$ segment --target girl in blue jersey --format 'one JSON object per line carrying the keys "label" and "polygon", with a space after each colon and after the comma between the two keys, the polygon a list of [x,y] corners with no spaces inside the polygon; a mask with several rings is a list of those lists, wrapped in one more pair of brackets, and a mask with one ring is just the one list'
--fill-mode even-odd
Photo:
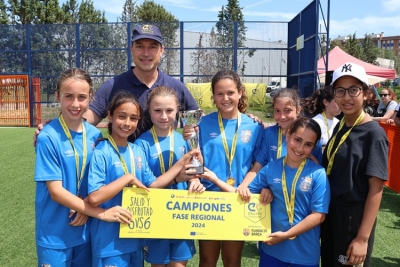
{"label": "girl in blue jersey", "polygon": [[[128,185],[135,185],[140,188],[155,187],[164,188],[174,182],[190,179],[189,175],[178,175],[185,165],[196,152],[186,153],[168,171],[156,178],[150,168],[142,149],[137,145],[128,142],[128,137],[136,131],[138,122],[142,113],[140,106],[132,94],[126,91],[121,91],[114,96],[109,106],[108,113],[109,124],[108,129],[110,134],[107,140],[102,141],[96,148],[93,154],[89,170],[89,200],[92,205],[107,208],[122,202],[122,189]],[[119,223],[108,223],[98,220],[93,220],[91,226],[91,233],[93,256],[93,266],[99,267],[112,266],[143,266],[142,252],[143,239],[119,238]]]}
{"label": "girl in blue jersey", "polygon": [[[227,70],[216,73],[212,79],[211,86],[213,95],[213,99],[217,107],[218,111],[205,116],[202,119],[199,126],[199,139],[201,151],[204,159],[204,166],[214,172],[220,180],[212,182],[202,178],[202,181],[207,189],[213,191],[228,191],[238,186],[242,181],[255,159],[256,149],[260,144],[262,136],[263,127],[243,113],[246,111],[247,103],[247,97],[245,94],[245,88],[241,82],[239,76],[233,71]],[[222,251],[222,260],[225,266],[241,266],[241,255],[244,242],[240,241],[199,241],[200,259],[199,266],[215,266],[219,257],[220,252]]]}
{"label": "girl in blue jersey", "polygon": [[[148,99],[148,111],[153,125],[150,130],[142,134],[134,143],[140,146],[145,154],[149,165],[155,176],[160,176],[188,151],[188,147],[181,134],[173,130],[175,120],[178,109],[179,102],[176,93],[172,88],[165,86],[159,86],[152,90]],[[192,258],[195,253],[194,240],[146,239],[147,252],[145,256],[145,260],[150,263],[152,267],[169,266],[186,266],[188,260]],[[198,179],[193,179],[190,183],[189,191],[203,191],[204,188]],[[181,182],[177,183],[173,182],[165,188],[172,189],[188,190],[188,186],[186,182]]]}
{"label": "girl in blue jersey", "polygon": [[[273,98],[272,104],[274,112],[274,118],[277,124],[269,127],[264,130],[263,139],[254,164],[239,187],[238,191],[245,201],[250,199],[250,193],[248,190],[248,186],[260,170],[270,162],[274,161],[287,155],[287,144],[285,136],[286,132],[293,121],[294,121],[300,116],[301,110],[301,100],[296,90],[285,88],[276,93]],[[321,162],[322,158],[322,149],[321,142],[318,140],[310,156],[315,162]],[[268,193],[268,190],[263,190],[261,197],[261,203],[268,204],[272,199],[272,195]]]}
{"label": "girl in blue jersey", "polygon": [[308,158],[312,150],[321,136],[321,130],[317,122],[309,118],[299,118],[291,124],[286,133],[287,155],[276,160],[263,167],[249,186],[251,193],[260,193],[263,188],[271,189],[274,197],[271,206],[272,232],[261,245],[259,266],[278,267],[288,266],[305,267],[319,267],[320,251],[320,229],[319,224],[323,222],[329,207],[330,193],[329,185],[324,168]]}
{"label": "girl in blue jersey", "polygon": [[89,216],[108,221],[120,221],[128,224],[132,215],[126,210],[118,206],[108,210],[91,206],[86,199],[87,195],[87,166],[91,157],[96,141],[101,135],[100,130],[82,120],[82,115],[87,109],[92,92],[92,80],[86,72],[77,68],[73,68],[62,73],[58,80],[55,95],[60,104],[61,112],[58,118],[47,124],[38,136],[36,147],[36,162],[34,178],[36,182],[35,211],[36,225],[36,238],[38,262],[38,266],[91,266],[91,250],[88,225],[86,223]]}

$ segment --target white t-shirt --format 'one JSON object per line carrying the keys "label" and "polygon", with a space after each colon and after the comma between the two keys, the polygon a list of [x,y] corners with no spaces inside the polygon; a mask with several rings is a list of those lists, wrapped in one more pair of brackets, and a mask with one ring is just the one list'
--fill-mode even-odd
{"label": "white t-shirt", "polygon": [[[397,106],[397,103],[393,100],[391,100],[391,102],[387,104],[380,102],[378,107],[377,109],[377,113],[378,113],[377,117],[383,117],[388,110],[395,110]],[[386,107],[386,111],[384,112],[383,112],[385,108]],[[387,105],[387,108],[386,106]]]}
{"label": "white t-shirt", "polygon": [[[321,114],[319,114],[312,118],[313,119],[320,125],[321,129],[321,140],[322,146],[325,146],[327,143],[330,137],[332,137],[333,131],[336,125],[339,121],[338,119],[334,117],[332,120],[328,119],[327,118],[328,123],[328,127],[329,129],[326,128],[326,126],[323,115]],[[329,136],[328,134],[329,131]]]}

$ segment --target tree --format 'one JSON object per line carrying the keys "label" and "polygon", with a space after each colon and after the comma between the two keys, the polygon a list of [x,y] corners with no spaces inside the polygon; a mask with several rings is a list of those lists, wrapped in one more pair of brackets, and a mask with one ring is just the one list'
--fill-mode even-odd
{"label": "tree", "polygon": [[227,6],[223,6],[219,12],[218,17],[219,21],[216,23],[217,35],[217,44],[221,49],[217,51],[219,64],[218,69],[235,69],[235,67],[239,67],[241,73],[244,73],[245,67],[245,62],[244,58],[246,55],[250,57],[254,56],[255,50],[239,50],[238,57],[242,59],[239,66],[234,66],[233,53],[233,49],[232,45],[234,42],[234,23],[237,22],[237,44],[238,48],[243,48],[246,40],[246,28],[244,22],[244,18],[242,13],[242,9],[239,5],[238,0],[228,0]]}
{"label": "tree", "polygon": [[102,12],[94,8],[93,1],[89,0],[82,0],[82,1],[79,7],[78,19],[77,22],[80,23],[105,23],[108,21],[105,17],[104,11]]}
{"label": "tree", "polygon": [[0,25],[8,24],[9,22],[8,16],[6,12],[6,5],[4,0],[0,0]]}
{"label": "tree", "polygon": [[359,40],[356,38],[356,34],[355,33],[351,36],[350,34],[349,36],[349,38],[346,42],[344,47],[346,52],[351,55],[359,59],[361,59],[363,56],[363,52],[362,47]]}
{"label": "tree", "polygon": [[138,20],[137,17],[135,6],[136,6],[136,1],[133,2],[132,0],[126,0],[123,6],[123,11],[121,17],[117,18],[121,21],[124,22],[133,22]]}
{"label": "tree", "polygon": [[167,49],[164,51],[164,55],[160,62],[160,66],[166,74],[173,74],[177,69],[179,65],[178,53],[177,46],[178,48],[177,37],[177,31],[179,27],[179,20],[165,9],[162,5],[157,4],[152,1],[145,0],[142,4],[137,7],[137,14],[138,20],[144,23],[150,23],[155,25],[159,27],[161,31],[163,38],[164,45]]}
{"label": "tree", "polygon": [[39,5],[40,5],[39,0],[9,0],[9,4],[8,11],[10,14],[11,20],[11,24],[22,24],[24,25],[33,23],[37,15],[36,11],[40,8]]}
{"label": "tree", "polygon": [[376,65],[379,63],[376,61],[379,51],[379,50],[375,45],[370,35],[366,34],[363,41],[362,42],[362,49],[363,51],[362,56],[360,59],[364,61],[372,64]]}
{"label": "tree", "polygon": [[71,23],[69,24],[77,23],[78,19],[79,7],[79,5],[76,0],[68,0],[62,5],[62,9],[64,17],[63,23]]}
{"label": "tree", "polygon": [[33,22],[35,24],[53,24],[62,23],[64,15],[63,11],[60,6],[58,0],[39,0],[39,4],[37,9],[35,18]]}

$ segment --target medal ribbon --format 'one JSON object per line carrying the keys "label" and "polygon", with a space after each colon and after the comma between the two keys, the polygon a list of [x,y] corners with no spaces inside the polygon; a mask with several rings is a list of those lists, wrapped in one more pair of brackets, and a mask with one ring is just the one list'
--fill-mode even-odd
{"label": "medal ribbon", "polygon": [[[163,158],[161,149],[156,132],[154,126],[150,129],[150,131],[151,133],[157,150],[158,156],[160,163],[161,173],[164,174],[165,172],[164,160]],[[174,134],[171,127],[168,137],[169,135],[170,139],[170,149],[168,169],[169,169],[172,167],[174,152],[173,153],[174,145]]]}
{"label": "medal ribbon", "polygon": [[331,171],[334,161],[335,156],[339,148],[347,138],[354,127],[360,123],[364,117],[365,116],[365,112],[363,110],[362,112],[357,119],[353,125],[342,137],[334,152],[332,154],[333,143],[334,145],[337,135],[343,127],[345,123],[345,118],[343,117],[340,122],[339,128],[335,135],[332,138],[328,146],[327,155],[328,161],[327,174],[329,175]]}
{"label": "medal ribbon", "polygon": [[[118,149],[118,147],[115,142],[111,135],[109,135],[108,138],[108,140],[114,149],[117,153],[120,159],[123,170],[125,174],[128,174],[129,172],[125,161],[120,153]],[[131,147],[128,142],[128,147],[130,156],[130,160],[132,175],[136,177],[135,172],[134,157],[133,152]]]}
{"label": "medal ribbon", "polygon": [[285,204],[289,220],[289,224],[292,228],[294,221],[294,208],[295,204],[296,186],[301,173],[303,171],[305,164],[307,160],[305,159],[303,160],[298,169],[292,182],[291,189],[291,195],[290,199],[289,199],[287,187],[286,182],[285,166],[287,161],[287,155],[283,160],[283,166],[282,179],[281,181],[283,194],[284,196]]}
{"label": "medal ribbon", "polygon": [[86,131],[84,126],[82,122],[82,131],[83,135],[82,139],[83,145],[82,143],[83,155],[82,164],[80,174],[79,171],[79,156],[74,146],[73,140],[70,131],[65,122],[62,115],[59,115],[58,119],[62,127],[62,128],[70,143],[74,152],[76,169],[77,190],[77,195],[80,196],[80,188],[86,164],[87,158],[87,154],[86,135]]}
{"label": "medal ribbon", "polygon": [[222,118],[220,112],[218,112],[218,121],[222,140],[225,153],[228,160],[230,172],[229,176],[231,176],[232,172],[232,164],[235,153],[237,142],[238,131],[241,123],[241,113],[239,112],[237,119],[237,126],[236,131],[233,138],[232,145],[230,153],[229,152],[229,148],[227,143],[227,139],[225,134],[225,130],[223,125]]}
{"label": "medal ribbon", "polygon": [[328,138],[329,140],[330,136],[330,131],[327,117],[325,111],[323,111],[322,114],[325,124],[327,130]]}
{"label": "medal ribbon", "polygon": [[282,131],[281,127],[279,127],[278,132],[278,145],[277,154],[277,158],[278,160],[281,156],[282,152]]}

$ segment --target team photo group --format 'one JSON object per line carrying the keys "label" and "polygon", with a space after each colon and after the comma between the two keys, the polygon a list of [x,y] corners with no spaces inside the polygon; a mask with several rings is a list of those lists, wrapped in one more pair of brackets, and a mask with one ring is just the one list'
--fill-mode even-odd
{"label": "team photo group", "polygon": [[[386,110],[387,105],[376,106],[374,113],[368,112],[367,103],[371,93],[365,68],[349,61],[333,72],[332,82],[303,100],[295,89],[282,88],[272,97],[273,125],[268,127],[248,111],[248,99],[245,88],[238,74],[231,70],[219,70],[211,79],[212,100],[216,110],[208,114],[203,113],[188,90],[182,82],[162,72],[158,66],[164,51],[162,34],[156,25],[136,25],[131,36],[131,51],[134,67],[108,80],[95,92],[90,74],[79,68],[68,69],[59,75],[55,95],[60,107],[60,115],[38,128],[34,137],[36,160],[34,178],[36,185],[35,205],[37,266],[66,267],[140,267],[146,265],[176,267],[190,266],[190,260],[198,252],[200,267],[214,267],[220,259],[225,267],[241,267],[244,240],[209,240],[147,238],[120,238],[120,226],[128,224],[136,217],[122,203],[124,188],[135,187],[149,193],[153,188],[182,190],[199,195],[209,191],[235,194],[245,203],[251,201],[252,194],[259,194],[260,204],[270,206],[271,233],[261,237],[254,247],[260,255],[259,267],[370,266],[377,216],[383,193],[384,182],[388,179],[388,139],[378,120],[395,120],[397,112]],[[197,125],[184,125],[177,119],[189,111],[196,115]],[[108,134],[94,127],[104,119],[108,122]],[[390,89],[382,89],[387,92],[382,101],[391,98]],[[164,224],[164,232],[175,226]]]}

